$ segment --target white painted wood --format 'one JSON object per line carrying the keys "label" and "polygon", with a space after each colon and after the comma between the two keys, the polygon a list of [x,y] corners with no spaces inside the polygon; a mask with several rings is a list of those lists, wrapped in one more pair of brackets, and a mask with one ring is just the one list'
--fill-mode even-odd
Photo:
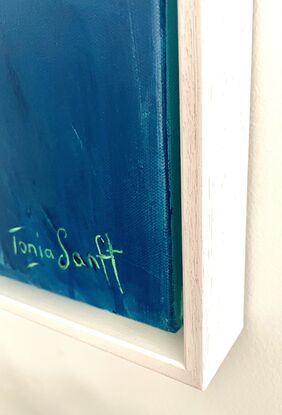
{"label": "white painted wood", "polygon": [[183,293],[185,332],[184,338],[185,365],[189,379],[189,383],[200,388],[202,384],[202,364],[203,360],[202,345],[203,296],[202,283],[202,174],[201,103],[201,48],[200,3],[194,0],[178,0],[179,10],[178,16],[179,26],[179,54],[180,76],[180,105],[181,127],[181,149],[182,215],[182,239],[183,261]]}
{"label": "white painted wood", "polygon": [[0,277],[0,308],[49,328],[60,332],[103,350],[180,380],[186,383],[186,375],[183,354],[183,330],[175,335],[149,326],[82,303],[77,302],[61,296],[3,277]]}
{"label": "white painted wood", "polygon": [[185,297],[184,302],[186,323],[185,334],[186,366],[193,384],[205,389],[243,328],[245,248],[248,161],[250,97],[251,82],[252,18],[252,0],[179,0],[181,99],[181,121],[182,137],[181,141],[182,179],[183,243]]}
{"label": "white painted wood", "polygon": [[203,211],[203,301],[204,305],[203,328],[203,378],[204,386],[208,384],[240,332],[243,326],[244,294],[247,187],[250,103],[251,86],[252,2],[248,0],[224,1],[220,0],[212,1],[204,0],[202,8],[202,115]]}
{"label": "white painted wood", "polygon": [[53,294],[4,278],[0,278],[0,308],[77,339],[121,357],[201,389],[207,386],[242,329],[243,321],[245,238],[249,120],[252,13],[252,0],[179,0],[179,31],[181,110],[182,203],[184,306],[184,330],[176,334],[171,334]]}

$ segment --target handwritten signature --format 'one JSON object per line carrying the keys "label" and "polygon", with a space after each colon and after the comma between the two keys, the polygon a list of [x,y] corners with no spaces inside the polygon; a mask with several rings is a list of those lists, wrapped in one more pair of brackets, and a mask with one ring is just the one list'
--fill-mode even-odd
{"label": "handwritten signature", "polygon": [[51,248],[45,248],[41,246],[40,241],[39,233],[36,231],[37,244],[29,242],[25,242],[20,238],[24,229],[23,225],[9,229],[9,234],[11,234],[13,251],[14,255],[25,255],[29,257],[32,255],[33,261],[28,263],[27,268],[30,269],[34,268],[40,265],[38,259],[51,261],[55,261],[61,270],[66,271],[72,265],[78,268],[88,267],[94,270],[95,272],[102,271],[107,282],[110,286],[109,267],[113,272],[115,281],[121,294],[124,294],[124,290],[121,283],[118,271],[116,256],[124,254],[122,250],[114,249],[108,234],[106,232],[104,238],[100,235],[95,235],[95,239],[96,254],[91,254],[89,253],[83,256],[77,251],[69,252],[66,246],[66,241],[68,237],[67,229],[60,227],[56,232],[56,240],[60,253],[57,257]]}

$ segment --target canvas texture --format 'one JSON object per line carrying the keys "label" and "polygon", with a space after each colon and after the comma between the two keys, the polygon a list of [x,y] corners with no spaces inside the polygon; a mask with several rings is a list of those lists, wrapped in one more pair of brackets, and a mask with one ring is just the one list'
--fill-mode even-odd
{"label": "canvas texture", "polygon": [[181,246],[179,148],[179,123],[176,0],[1,0],[0,8],[0,274],[168,331],[176,332],[182,325],[181,288]]}

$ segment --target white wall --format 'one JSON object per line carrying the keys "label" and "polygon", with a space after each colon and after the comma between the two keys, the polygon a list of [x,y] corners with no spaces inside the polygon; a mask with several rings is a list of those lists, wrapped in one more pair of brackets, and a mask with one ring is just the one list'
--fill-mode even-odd
{"label": "white wall", "polygon": [[255,25],[252,128],[251,143],[247,270],[246,329],[225,362],[208,390],[203,393],[94,349],[89,346],[4,312],[0,312],[0,413],[4,415],[93,415],[133,415],[162,415],[171,414],[212,415],[282,415],[282,22],[282,0],[257,0],[255,6]]}

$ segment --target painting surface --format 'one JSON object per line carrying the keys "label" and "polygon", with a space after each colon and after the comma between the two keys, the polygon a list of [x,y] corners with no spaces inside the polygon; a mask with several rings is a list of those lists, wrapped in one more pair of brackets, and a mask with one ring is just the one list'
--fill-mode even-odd
{"label": "painting surface", "polygon": [[177,331],[182,325],[181,300],[181,251],[179,169],[179,133],[177,55],[177,23],[176,0],[1,0],[0,8],[0,274],[116,313],[170,331]]}

